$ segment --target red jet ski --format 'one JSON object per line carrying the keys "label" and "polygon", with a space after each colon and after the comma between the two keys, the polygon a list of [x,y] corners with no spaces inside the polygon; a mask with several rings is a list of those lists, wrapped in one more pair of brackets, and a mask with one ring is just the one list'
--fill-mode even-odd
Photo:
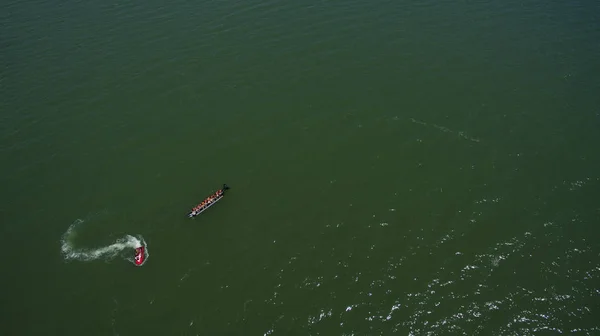
{"label": "red jet ski", "polygon": [[134,262],[136,266],[140,266],[144,263],[145,259],[145,248],[142,246],[138,247],[135,250]]}
{"label": "red jet ski", "polygon": [[196,216],[203,212],[207,209],[212,206],[224,197],[225,191],[230,188],[224,183],[222,189],[217,190],[215,193],[209,196],[202,202],[192,209],[188,216],[191,218]]}

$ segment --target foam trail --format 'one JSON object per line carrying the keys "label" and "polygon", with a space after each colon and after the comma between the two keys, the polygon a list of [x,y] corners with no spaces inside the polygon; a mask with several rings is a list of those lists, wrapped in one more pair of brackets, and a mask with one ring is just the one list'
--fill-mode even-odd
{"label": "foam trail", "polygon": [[108,260],[120,255],[120,252],[127,250],[132,250],[127,255],[123,255],[123,258],[133,263],[133,250],[138,247],[145,246],[145,261],[149,256],[149,254],[146,242],[141,236],[135,237],[131,235],[127,235],[119,239],[110,245],[93,249],[75,249],[72,242],[76,236],[75,228],[85,221],[78,219],[71,225],[63,235],[61,241],[61,250],[66,260],[90,261],[99,259]]}

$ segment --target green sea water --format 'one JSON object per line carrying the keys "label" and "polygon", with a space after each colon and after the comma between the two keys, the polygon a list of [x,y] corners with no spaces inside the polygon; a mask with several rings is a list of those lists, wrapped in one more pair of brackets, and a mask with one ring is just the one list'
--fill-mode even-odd
{"label": "green sea water", "polygon": [[[2,1],[0,44],[0,243],[2,255],[0,335],[586,335],[599,335],[600,245],[598,241],[600,214],[600,5],[595,1],[311,1],[74,1]],[[186,218],[190,209],[225,183],[232,187],[225,198],[195,219]],[[132,264],[134,243],[147,244],[148,258],[141,268]]]}

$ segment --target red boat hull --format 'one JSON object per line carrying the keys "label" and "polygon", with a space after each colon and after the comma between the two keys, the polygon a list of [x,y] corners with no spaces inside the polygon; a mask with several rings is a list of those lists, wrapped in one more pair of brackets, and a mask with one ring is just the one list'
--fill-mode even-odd
{"label": "red boat hull", "polygon": [[142,247],[138,247],[135,251],[134,262],[136,266],[140,266],[144,263],[145,259],[145,250],[143,246]]}

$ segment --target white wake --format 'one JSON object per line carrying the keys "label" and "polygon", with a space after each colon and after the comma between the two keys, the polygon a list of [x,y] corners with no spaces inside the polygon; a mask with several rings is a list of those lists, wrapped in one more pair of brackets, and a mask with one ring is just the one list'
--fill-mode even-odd
{"label": "white wake", "polygon": [[145,241],[142,236],[135,237],[131,235],[127,235],[117,240],[113,244],[106,246],[97,248],[87,249],[83,248],[79,249],[75,249],[73,242],[76,236],[76,232],[75,229],[85,221],[77,219],[67,230],[63,235],[61,241],[61,250],[65,260],[91,261],[100,259],[105,260],[109,260],[119,256],[128,261],[134,263],[134,249],[143,246],[145,253],[145,262],[149,256],[149,252]]}

